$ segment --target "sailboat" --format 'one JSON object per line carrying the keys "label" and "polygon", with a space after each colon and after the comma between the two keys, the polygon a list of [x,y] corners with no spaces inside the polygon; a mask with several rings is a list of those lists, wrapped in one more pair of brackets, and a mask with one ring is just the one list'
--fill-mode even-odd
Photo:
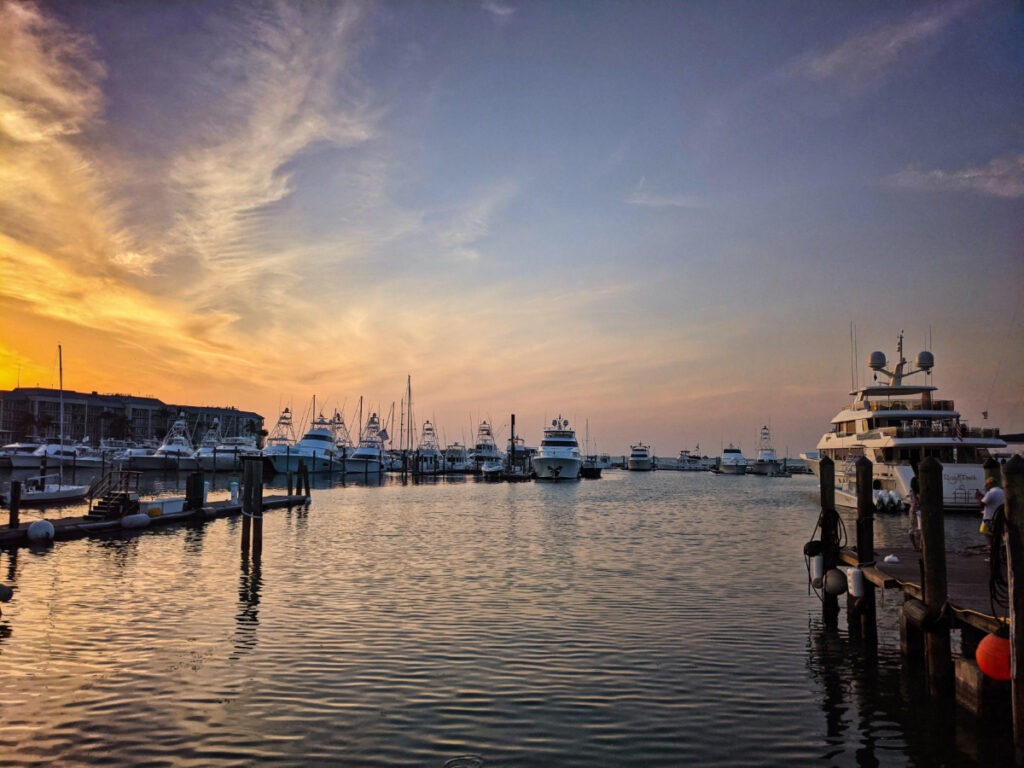
{"label": "sailboat", "polygon": [[[36,506],[79,501],[85,498],[90,489],[90,485],[69,485],[64,483],[62,462],[58,468],[58,473],[28,477],[24,483],[21,496],[21,504]],[[62,363],[62,348],[58,344],[59,372],[59,422],[60,445],[63,450],[64,438],[63,368]]]}

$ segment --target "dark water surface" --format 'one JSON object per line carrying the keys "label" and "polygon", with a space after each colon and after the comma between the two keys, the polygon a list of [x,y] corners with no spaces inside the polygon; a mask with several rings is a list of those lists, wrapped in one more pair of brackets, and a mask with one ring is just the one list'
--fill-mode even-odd
{"label": "dark water surface", "polygon": [[[604,479],[567,484],[492,484],[469,480],[316,489],[310,509],[267,512],[263,558],[258,565],[241,556],[238,519],[152,530],[133,537],[58,543],[47,550],[0,553],[0,580],[17,588],[0,621],[0,765],[329,766],[996,766],[1008,758],[1002,746],[980,746],[981,727],[963,712],[931,705],[919,674],[899,661],[895,592],[880,597],[880,654],[871,663],[845,633],[822,630],[820,600],[808,590],[802,549],[818,518],[815,478],[728,477],[694,473],[606,471]],[[876,521],[878,548],[905,541],[905,518]],[[949,521],[952,541],[976,536],[975,519]]]}

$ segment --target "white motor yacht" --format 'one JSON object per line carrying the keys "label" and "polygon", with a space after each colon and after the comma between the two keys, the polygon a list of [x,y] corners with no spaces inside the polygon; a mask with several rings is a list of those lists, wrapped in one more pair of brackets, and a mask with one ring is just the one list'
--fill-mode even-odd
{"label": "white motor yacht", "polygon": [[423,426],[420,439],[415,452],[414,471],[418,473],[432,474],[441,472],[444,468],[444,457],[439,444],[436,430],[431,421],[427,420]]}
{"label": "white motor yacht", "polygon": [[746,460],[742,453],[741,449],[731,444],[723,450],[717,469],[718,474],[741,475],[746,474],[747,464]]}
{"label": "white motor yacht", "polygon": [[377,413],[371,413],[359,441],[358,445],[346,459],[346,471],[350,473],[375,474],[385,471],[387,464],[387,457],[379,419]]}
{"label": "white motor yacht", "polygon": [[545,428],[539,449],[533,459],[533,468],[538,480],[575,480],[580,478],[583,460],[575,433],[568,421],[560,415],[552,421],[551,425]]}
{"label": "white motor yacht", "polygon": [[336,443],[333,421],[326,419],[322,413],[312,421],[309,428],[298,441],[288,447],[282,452],[276,452],[270,455],[264,452],[264,461],[268,460],[273,471],[277,473],[285,473],[298,471],[301,462],[311,474],[335,471],[343,471],[343,467]]}
{"label": "white motor yacht", "polygon": [[[14,465],[14,458],[23,455],[32,455],[43,443],[35,441],[20,442],[10,443],[0,447],[0,468],[12,468]],[[39,466],[38,461],[30,466],[36,468]]]}
{"label": "white motor yacht", "polygon": [[755,475],[774,477],[784,474],[783,464],[778,460],[776,452],[772,444],[769,427],[765,424],[761,429],[757,456],[755,460],[747,465],[747,473]]}
{"label": "white motor yacht", "polygon": [[268,436],[264,447],[261,452],[266,470],[274,473],[274,457],[279,454],[287,454],[296,441],[292,416],[290,408],[285,407],[280,414],[276,423]]}
{"label": "white motor yacht", "polygon": [[[487,420],[483,420],[478,427],[476,440],[472,455],[476,471],[483,473],[485,465],[489,465],[489,469],[500,472],[500,467],[503,463],[503,457],[496,443],[491,425]],[[494,469],[497,464],[498,469]]]}
{"label": "white motor yacht", "polygon": [[139,470],[195,470],[197,466],[195,458],[195,450],[189,437],[187,420],[183,411],[174,422],[160,445],[152,454],[132,457],[129,463],[132,469]]}
{"label": "white motor yacht", "polygon": [[995,428],[969,428],[955,409],[953,400],[938,400],[934,395],[937,387],[926,384],[906,384],[903,379],[916,374],[930,375],[935,362],[932,353],[924,351],[917,356],[915,370],[907,370],[908,362],[903,356],[903,332],[898,337],[896,365],[889,371],[885,355],[878,351],[871,353],[868,364],[876,376],[882,375],[884,383],[862,387],[851,393],[854,401],[831,420],[831,428],[819,441],[816,454],[801,455],[816,476],[820,476],[820,461],[826,457],[834,462],[837,505],[857,508],[856,460],[864,456],[872,463],[873,501],[877,509],[897,511],[905,507],[910,485],[920,463],[927,457],[934,457],[942,463],[943,503],[945,511],[977,511],[975,492],[984,487],[984,464],[994,452],[1005,449],[1006,445]]}
{"label": "white motor yacht", "polygon": [[196,460],[200,470],[213,472],[222,471],[230,472],[239,470],[242,465],[242,460],[247,456],[258,456],[260,453],[254,438],[243,436],[222,436],[219,426],[219,420],[215,419],[213,424],[201,442],[196,453]]}
{"label": "white motor yacht", "polygon": [[473,468],[473,464],[466,446],[456,441],[447,447],[444,452],[445,471],[448,473],[458,474],[471,472]]}
{"label": "white motor yacht", "polygon": [[649,446],[641,442],[636,444],[631,445],[630,455],[627,460],[627,469],[633,471],[650,471],[654,469],[654,463],[651,451]]}

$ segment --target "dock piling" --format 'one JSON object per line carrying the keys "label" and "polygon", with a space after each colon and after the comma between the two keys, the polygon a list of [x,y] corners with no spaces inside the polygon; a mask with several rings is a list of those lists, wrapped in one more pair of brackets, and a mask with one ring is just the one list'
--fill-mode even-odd
{"label": "dock piling", "polygon": [[[857,537],[858,569],[875,566],[873,517],[874,511],[873,484],[873,464],[867,457],[861,456],[856,461],[855,467],[857,479]],[[876,598],[874,584],[867,579],[861,579],[863,592],[860,596],[848,595],[849,621],[853,630],[862,637],[871,652],[875,652],[877,647]]]}
{"label": "dock piling", "polygon": [[922,516],[923,600],[928,616],[924,637],[924,645],[929,691],[933,695],[942,695],[949,691],[953,675],[949,623],[943,619],[948,596],[943,495],[942,465],[936,458],[928,457],[919,465],[920,503]]}
{"label": "dock piling", "polygon": [[20,526],[20,505],[22,485],[21,481],[16,480],[11,482],[10,487],[9,512],[9,528],[16,529]]}
{"label": "dock piling", "polygon": [[1010,613],[1011,687],[1013,729],[1015,760],[1018,766],[1024,765],[1024,460],[1018,455],[1010,459],[1004,467],[1005,481],[1006,546]]}
{"label": "dock piling", "polygon": [[[839,517],[835,505],[834,461],[830,458],[826,457],[821,460],[819,467],[821,514],[820,522],[823,564],[823,573],[827,573],[838,566],[840,559],[839,530]],[[825,627],[832,629],[838,628],[838,619],[839,611],[838,596],[823,590],[822,616]]]}

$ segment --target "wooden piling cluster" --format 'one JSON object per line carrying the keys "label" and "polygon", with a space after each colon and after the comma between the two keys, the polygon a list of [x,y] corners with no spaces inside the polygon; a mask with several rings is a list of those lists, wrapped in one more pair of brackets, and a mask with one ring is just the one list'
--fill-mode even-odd
{"label": "wooden piling cluster", "polygon": [[[955,605],[950,596],[948,558],[945,541],[941,462],[927,457],[919,466],[922,543],[917,572],[911,576],[907,565],[876,564],[873,534],[872,466],[868,458],[859,458],[856,465],[858,488],[856,548],[841,550],[838,543],[839,517],[835,509],[834,464],[828,457],[820,465],[821,498],[820,547],[826,574],[841,563],[854,567],[848,582],[864,585],[860,594],[847,593],[847,614],[850,637],[860,638],[869,653],[877,649],[877,625],[875,601],[875,586],[902,589],[905,598],[900,610],[901,651],[908,656],[923,657],[929,695],[938,700],[955,690],[958,705],[980,718],[1009,720],[1007,709],[1011,710],[1016,765],[1024,767],[1024,460],[1018,455],[1002,466],[991,460],[986,465],[986,477],[993,476],[1005,489],[1006,547],[1009,617],[992,616],[964,605]],[[1008,683],[985,676],[973,656],[984,635],[1005,629],[1007,621],[1010,629],[1011,679]],[[837,627],[838,598],[824,590],[822,614],[826,629]],[[954,659],[951,652],[951,631],[961,630],[961,656]],[[968,570],[982,579],[988,578],[988,563],[983,569],[975,562]]]}

